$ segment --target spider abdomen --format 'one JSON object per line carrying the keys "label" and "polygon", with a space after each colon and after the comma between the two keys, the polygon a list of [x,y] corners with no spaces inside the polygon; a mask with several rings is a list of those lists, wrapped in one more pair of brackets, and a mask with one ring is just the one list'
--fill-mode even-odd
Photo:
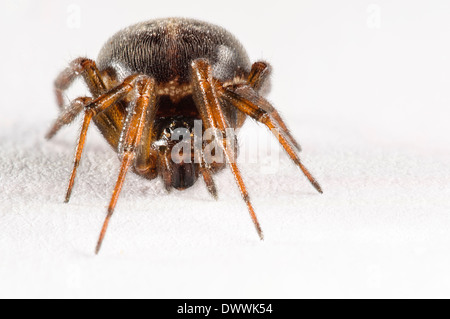
{"label": "spider abdomen", "polygon": [[[232,80],[240,72],[248,72],[250,68],[250,62],[246,52],[238,40],[230,33],[221,27],[196,20],[179,18],[153,20],[137,24],[120,31],[108,40],[100,52],[97,61],[99,69],[114,72],[119,82],[128,76],[136,73],[151,76],[159,83],[168,86],[171,81],[181,84],[190,83],[190,66],[192,61],[202,58],[207,59],[212,66],[214,78],[224,81]],[[183,90],[179,85],[178,89]]]}

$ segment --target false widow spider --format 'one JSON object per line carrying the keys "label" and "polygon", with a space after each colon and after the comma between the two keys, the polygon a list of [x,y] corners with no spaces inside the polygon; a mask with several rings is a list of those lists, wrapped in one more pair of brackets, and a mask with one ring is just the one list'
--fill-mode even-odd
{"label": "false widow spider", "polygon": [[[90,123],[94,122],[106,140],[118,154],[121,161],[120,171],[96,248],[98,254],[129,168],[142,177],[152,179],[161,176],[167,189],[175,188],[181,190],[192,186],[201,175],[210,193],[217,199],[217,192],[212,175],[228,164],[233,174],[259,236],[263,240],[263,233],[250,200],[247,190],[235,160],[236,156],[235,149],[229,147],[225,140],[219,144],[226,159],[223,163],[208,163],[204,157],[202,148],[194,154],[196,162],[183,161],[179,163],[174,162],[170,155],[175,143],[169,141],[176,127],[192,129],[194,120],[202,120],[203,131],[213,128],[223,133],[228,129],[240,129],[248,116],[262,123],[272,131],[293,162],[297,165],[317,190],[322,193],[321,187],[302,163],[298,155],[300,147],[273,106],[259,92],[268,78],[270,67],[266,62],[256,62],[251,66],[245,50],[235,37],[221,27],[195,20],[180,18],[168,18],[148,21],[131,26],[119,32],[107,41],[100,53],[96,62],[86,58],[77,58],[55,79],[55,92],[61,113],[46,136],[49,140],[64,126],[74,121],[78,114],[84,112],[84,118],[77,146],[73,168],[66,196],[66,203],[70,198]],[[83,77],[92,96],[75,98],[68,107],[64,107],[64,92],[79,77]]]}

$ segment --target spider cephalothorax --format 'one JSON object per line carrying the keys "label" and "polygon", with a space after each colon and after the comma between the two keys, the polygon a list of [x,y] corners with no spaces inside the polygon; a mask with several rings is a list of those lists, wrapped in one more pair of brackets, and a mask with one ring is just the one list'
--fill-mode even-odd
{"label": "spider cephalothorax", "polygon": [[[241,44],[223,28],[196,20],[174,18],[149,21],[132,26],[117,33],[103,47],[96,62],[85,58],[77,58],[58,77],[55,82],[56,97],[61,114],[48,134],[48,138],[52,138],[62,126],[71,123],[80,112],[84,111],[84,119],[76,153],[74,166],[65,201],[69,201],[90,121],[94,122],[107,141],[117,152],[122,163],[117,181],[96,249],[98,254],[127,172],[130,167],[138,174],[149,179],[161,176],[167,188],[185,189],[191,186],[201,176],[212,196],[218,197],[212,174],[229,164],[261,240],[263,235],[235,160],[236,152],[224,138],[219,144],[225,158],[223,162],[209,161],[204,153],[204,143],[200,143],[200,147],[195,147],[195,137],[188,148],[193,150],[191,159],[176,161],[172,155],[178,140],[171,138],[177,129],[182,128],[191,133],[195,121],[201,121],[201,133],[211,129],[224,133],[230,129],[239,129],[248,116],[267,126],[275,135],[292,160],[303,172],[317,190],[322,193],[320,186],[303,165],[297,155],[300,148],[278,113],[262,95],[261,90],[271,69],[266,62],[257,62],[251,66],[247,55]],[[68,107],[64,107],[63,93],[79,75],[83,77],[92,96],[76,98]]]}

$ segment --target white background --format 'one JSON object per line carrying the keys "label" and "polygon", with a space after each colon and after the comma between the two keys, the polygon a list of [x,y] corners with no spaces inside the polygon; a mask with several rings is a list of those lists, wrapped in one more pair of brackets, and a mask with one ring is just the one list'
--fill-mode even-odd
{"label": "white background", "polygon": [[[1,73],[0,128],[0,297],[109,297],[198,298],[431,297],[450,297],[450,128],[450,1],[316,0],[288,1],[111,1],[56,1],[4,0],[0,4]],[[277,173],[260,168],[270,164],[264,156],[249,155],[259,161],[240,165],[266,236],[264,243],[259,241],[229,171],[216,175],[221,200],[213,202],[201,181],[188,191],[165,194],[160,180],[148,181],[129,174],[100,256],[92,254],[117,174],[119,161],[95,129],[91,129],[71,203],[63,204],[79,123],[66,128],[50,143],[42,138],[57,114],[52,88],[53,79],[75,56],[95,57],[106,39],[121,28],[143,20],[172,16],[194,17],[221,25],[237,36],[246,47],[252,62],[263,58],[273,65],[271,100],[285,118],[303,146],[302,158],[324,187],[325,195],[318,195],[282,153]],[[243,131],[243,148],[254,138],[271,140],[265,129],[249,122]],[[71,96],[84,95],[86,90],[79,84]]]}

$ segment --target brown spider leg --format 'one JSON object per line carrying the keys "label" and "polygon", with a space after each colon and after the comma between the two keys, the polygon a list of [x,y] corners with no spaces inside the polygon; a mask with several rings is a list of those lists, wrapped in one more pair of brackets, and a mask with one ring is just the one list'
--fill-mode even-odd
{"label": "brown spider leg", "polygon": [[212,197],[216,200],[218,200],[218,194],[216,186],[213,178],[211,169],[210,169],[202,163],[202,165],[200,168],[200,172],[206,185],[208,190]]}
{"label": "brown spider leg", "polygon": [[69,64],[69,65],[65,70],[61,72],[57,78],[54,83],[56,99],[57,99],[57,103],[60,109],[64,109],[64,101],[63,94],[65,90],[69,88],[72,83],[80,76],[83,77],[91,93],[95,98],[99,96],[104,93],[107,89],[103,81],[100,73],[94,61],[86,58],[77,58]]}
{"label": "brown spider leg", "polygon": [[122,162],[118,178],[108,209],[108,213],[103,225],[96,248],[96,254],[98,254],[101,248],[110,220],[114,212],[127,172],[135,157],[135,152],[141,140],[142,135],[146,122],[147,112],[148,108],[154,107],[156,103],[156,82],[150,78],[146,78],[141,85],[139,83],[139,94],[134,109],[128,113],[129,115],[128,125],[123,128],[124,132],[123,153]]}
{"label": "brown spider leg", "polygon": [[74,164],[67,191],[65,201],[67,203],[69,202],[74,184],[77,170],[79,165],[86,138],[86,135],[91,121],[93,117],[102,112],[122,99],[134,88],[134,84],[138,77],[138,75],[134,75],[125,79],[123,83],[112,89],[108,92],[102,95],[85,106],[85,114],[79,140],[77,146]]}
{"label": "brown spider leg", "polygon": [[[248,83],[249,87],[245,85],[243,86],[231,87],[227,88],[233,91],[234,90],[241,90],[240,94],[243,95],[257,96],[259,91],[270,74],[271,68],[267,63],[263,62],[257,62],[252,65],[252,68],[248,77]],[[294,147],[299,152],[302,150],[300,145],[293,136],[284,121],[281,117],[277,110],[268,103],[259,103],[260,107],[270,114],[273,119],[277,122],[284,133]]]}
{"label": "brown spider leg", "polygon": [[267,126],[277,137],[279,141],[294,163],[301,169],[304,174],[319,193],[323,193],[321,187],[312,175],[302,163],[299,157],[293,148],[289,140],[285,135],[284,131],[280,129],[276,121],[272,118],[270,113],[260,107],[260,102],[264,102],[264,104],[271,104],[261,97],[257,96],[251,97],[247,95],[245,97],[240,95],[240,91],[234,92],[227,89],[221,90],[222,97],[241,111]]}
{"label": "brown spider leg", "polygon": [[171,153],[168,147],[164,149],[160,150],[158,158],[159,171],[160,169],[161,173],[166,191],[170,193],[172,189],[172,184],[171,163],[170,165],[171,157]]}
{"label": "brown spider leg", "polygon": [[72,101],[69,106],[63,111],[54,123],[52,127],[46,135],[46,139],[50,139],[54,137],[59,130],[64,126],[69,124],[73,122],[74,120],[87,104],[91,102],[93,99],[89,97],[81,97]]}
{"label": "brown spider leg", "polygon": [[[192,63],[194,96],[200,114],[206,126],[218,128],[224,133],[229,126],[223,114],[215,89],[213,82],[211,65],[206,61],[201,59],[195,61]],[[223,139],[222,151],[223,150],[244,200],[245,201],[252,220],[259,236],[262,241],[264,236],[255,212],[251,203],[249,195],[235,160],[234,154],[231,151],[227,146],[226,139]]]}
{"label": "brown spider leg", "polygon": [[215,200],[218,200],[218,194],[216,186],[213,178],[213,174],[209,165],[205,161],[203,157],[202,144],[202,139],[197,136],[194,136],[194,150],[195,162],[200,164],[199,172],[202,176],[208,191]]}
{"label": "brown spider leg", "polygon": [[203,151],[198,149],[199,148],[194,148],[194,151],[196,162],[201,164],[198,166],[200,166],[199,171],[202,176],[208,191],[215,200],[218,200],[218,194],[216,186],[213,178],[213,174],[209,164],[205,162],[204,158],[203,157]]}
{"label": "brown spider leg", "polygon": [[159,108],[156,94],[155,97],[156,101],[151,101],[152,106],[148,108],[147,112],[146,123],[142,134],[140,146],[137,148],[136,153],[134,164],[134,169],[139,175],[143,176],[148,179],[153,179],[158,177],[158,151],[154,149],[152,143],[153,143],[154,125],[155,120],[157,112]]}
{"label": "brown spider leg", "polygon": [[278,112],[270,103],[259,95],[254,89],[249,86],[245,85],[238,85],[238,86],[226,88],[230,91],[234,92],[248,100],[257,101],[258,106],[262,109],[266,111],[278,125],[291,144],[293,145],[297,152],[301,152],[301,147],[300,145],[293,136]]}
{"label": "brown spider leg", "polygon": [[257,91],[259,91],[262,87],[269,76],[271,71],[270,67],[267,63],[263,62],[255,62],[252,66],[250,73],[248,77],[248,83],[251,87]]}

